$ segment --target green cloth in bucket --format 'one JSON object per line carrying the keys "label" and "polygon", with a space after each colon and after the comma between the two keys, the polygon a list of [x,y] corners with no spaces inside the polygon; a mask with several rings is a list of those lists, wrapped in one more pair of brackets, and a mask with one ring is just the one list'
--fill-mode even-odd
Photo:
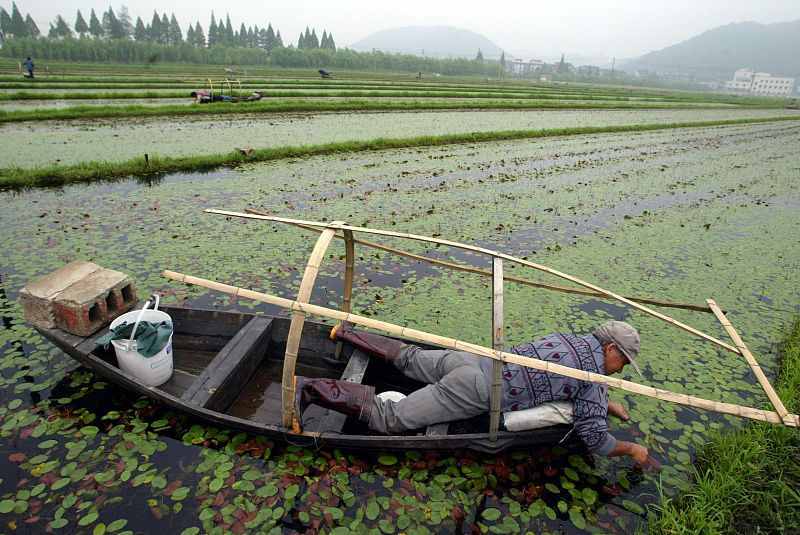
{"label": "green cloth in bucket", "polygon": [[[156,323],[156,322],[141,321],[137,327],[135,339],[137,343],[137,352],[146,358],[152,357],[161,351],[166,345],[172,333],[173,327],[171,323],[166,321]],[[110,330],[109,333],[97,339],[96,343],[107,348],[112,340],[128,340],[135,324],[125,322]]]}

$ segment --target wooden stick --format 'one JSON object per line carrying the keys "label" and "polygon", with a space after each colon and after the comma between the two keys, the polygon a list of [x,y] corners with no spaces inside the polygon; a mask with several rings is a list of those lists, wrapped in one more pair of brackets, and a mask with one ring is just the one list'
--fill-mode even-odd
{"label": "wooden stick", "polygon": [[707,299],[707,303],[714,313],[719,321],[750,366],[759,383],[762,387],[779,416],[783,419],[786,424],[790,425],[787,421],[789,414],[782,402],[758,363],[739,335],[718,305],[713,299]]}
{"label": "wooden stick", "polygon": [[465,351],[482,356],[580,380],[605,384],[629,392],[661,400],[692,407],[762,421],[796,427],[800,426],[800,416],[791,414],[787,423],[775,412],[733,404],[715,401],[655,388],[628,381],[497,350],[392,324],[378,320],[283,298],[276,296],[232,286],[171,271],[164,271],[163,276],[183,283],[192,284],[229,294],[270,304],[293,311],[325,317],[383,331],[398,337],[436,345],[460,351]]}
{"label": "wooden stick", "polygon": [[[291,428],[294,415],[295,383],[294,379],[298,352],[305,318],[305,313],[301,310],[293,310],[288,334],[282,374],[282,419],[284,427]],[[309,258],[299,289],[296,302],[301,303],[307,303],[310,299],[322,259],[336,231],[332,229],[327,229],[319,237]]]}
{"label": "wooden stick", "polygon": [[503,253],[484,248],[441,239],[407,233],[358,227],[336,223],[324,223],[271,216],[263,216],[252,214],[211,209],[206,209],[204,212],[232,217],[314,226],[322,228],[342,230],[350,230],[356,232],[402,238],[448,246],[485,254],[492,257],[496,257],[530,267],[570,281],[622,302],[640,311],[664,321],[676,327],[713,343],[733,353],[740,354],[739,350],[735,347],[666,315],[642,305],[620,295],[573,276],[548,267]]}
{"label": "wooden stick", "polygon": [[[347,312],[351,312],[351,298],[353,286],[355,257],[354,240],[352,231],[346,230],[343,232],[344,236],[346,253],[342,311]],[[335,351],[335,358],[339,360],[343,346],[343,343],[340,339],[337,343]]]}
{"label": "wooden stick", "polygon": [[[493,258],[492,315],[492,344],[494,350],[502,350],[504,346],[503,292],[503,260],[499,258]],[[502,394],[502,377],[503,363],[495,359],[492,363],[492,382],[489,438],[492,443],[496,441],[499,425]]]}
{"label": "wooden stick", "polygon": [[[458,271],[472,273],[487,277],[492,277],[492,272],[466,265],[446,261],[420,255],[374,242],[355,239],[354,243],[387,252],[400,256],[441,266]],[[608,295],[590,290],[579,288],[542,283],[510,275],[504,275],[504,280],[533,287],[552,290],[560,292],[587,296],[602,299],[612,299]],[[645,297],[631,296],[625,296],[626,298],[639,303],[655,305],[662,307],[683,309],[701,312],[713,313],[707,305],[681,303]],[[322,229],[307,225],[295,223],[290,224],[300,228],[318,233],[322,232]],[[244,211],[250,214],[261,215],[269,215],[254,209],[248,208]],[[343,238],[337,234],[336,238]]]}

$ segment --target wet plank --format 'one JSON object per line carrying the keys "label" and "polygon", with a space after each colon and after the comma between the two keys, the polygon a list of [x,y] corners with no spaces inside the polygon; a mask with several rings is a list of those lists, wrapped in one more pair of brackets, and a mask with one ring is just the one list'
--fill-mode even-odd
{"label": "wet plank", "polygon": [[194,405],[213,410],[224,411],[233,401],[245,385],[266,354],[271,328],[271,320],[263,317],[253,317],[214,358],[188,390],[182,396],[183,400]]}

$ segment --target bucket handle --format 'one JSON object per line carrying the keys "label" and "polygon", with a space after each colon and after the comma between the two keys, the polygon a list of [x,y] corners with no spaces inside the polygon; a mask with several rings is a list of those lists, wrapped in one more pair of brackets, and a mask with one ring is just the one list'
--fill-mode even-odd
{"label": "bucket handle", "polygon": [[[137,330],[144,313],[150,303],[150,300],[147,300],[143,306],[138,315],[128,343],[133,343],[135,338],[135,334]],[[154,306],[152,310],[158,310],[160,296],[158,294],[154,294],[150,297],[153,297],[155,301]]]}

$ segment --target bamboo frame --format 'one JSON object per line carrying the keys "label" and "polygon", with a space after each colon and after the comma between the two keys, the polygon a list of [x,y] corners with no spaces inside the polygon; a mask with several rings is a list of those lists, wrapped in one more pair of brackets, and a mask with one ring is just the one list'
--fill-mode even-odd
{"label": "bamboo frame", "polygon": [[327,229],[342,230],[349,230],[355,232],[402,238],[448,246],[475,252],[521,264],[572,282],[622,302],[640,311],[664,321],[680,329],[711,342],[720,347],[737,354],[741,354],[739,349],[735,347],[664,314],[610,291],[576,277],[545,266],[503,253],[484,248],[441,239],[401,232],[373,229],[342,224],[341,222],[326,223],[252,214],[211,209],[205,209],[206,213],[249,219],[279,222],[291,224],[299,224]]}
{"label": "bamboo frame", "polygon": [[[292,427],[294,412],[295,388],[295,373],[297,357],[305,317],[305,313],[301,310],[295,310],[292,314],[290,326],[288,334],[282,374],[282,420],[284,427],[288,428]],[[307,303],[310,299],[322,259],[336,231],[332,229],[327,229],[319,237],[309,258],[298,292],[296,303]]]}
{"label": "bamboo frame", "polygon": [[[354,243],[400,256],[441,266],[458,271],[476,274],[486,277],[492,277],[492,272],[466,265],[446,261],[420,255],[374,242],[355,239]],[[608,295],[590,290],[572,287],[535,282],[530,280],[510,275],[505,275],[503,280],[533,287],[603,299],[612,299]],[[713,313],[707,305],[690,304],[637,296],[625,296],[626,298],[639,303],[648,304],[663,307],[689,310],[708,313]],[[318,228],[307,225],[295,223],[289,223],[299,228],[318,233],[323,231]],[[248,208],[244,211],[249,214],[266,216],[270,215],[258,210]],[[336,238],[343,239],[337,233]]]}
{"label": "bamboo frame", "polygon": [[791,425],[787,422],[788,412],[779,397],[761,368],[748,348],[744,343],[740,336],[717,304],[713,299],[707,299],[708,304],[723,327],[746,360],[776,411],[786,424]]}
{"label": "bamboo frame", "polygon": [[172,271],[164,271],[162,276],[187,284],[192,284],[229,294],[270,304],[303,314],[313,314],[387,332],[392,335],[425,343],[433,344],[459,351],[466,351],[474,354],[547,372],[574,378],[579,380],[604,384],[629,392],[690,407],[793,427],[800,427],[800,415],[788,414],[785,419],[775,412],[729,403],[715,401],[647,386],[624,380],[493,349],[451,338],[443,337],[377,320],[357,315],[237,287]]}
{"label": "bamboo frame", "polygon": [[[345,243],[346,254],[342,309],[343,312],[351,312],[351,300],[354,277],[355,254],[354,241],[354,237],[352,231],[343,231]],[[343,346],[343,342],[341,340],[337,342],[335,353],[335,358],[339,360]]]}
{"label": "bamboo frame", "polygon": [[[493,258],[492,299],[492,346],[494,350],[502,350],[504,346],[503,277],[503,260],[499,258]],[[492,443],[496,441],[499,425],[502,396],[502,377],[503,363],[495,359],[492,364],[492,378],[489,438]]]}

